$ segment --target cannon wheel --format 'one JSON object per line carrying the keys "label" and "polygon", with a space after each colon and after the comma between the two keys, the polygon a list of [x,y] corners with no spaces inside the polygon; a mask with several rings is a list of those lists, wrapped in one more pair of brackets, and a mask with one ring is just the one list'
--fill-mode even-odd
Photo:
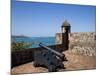
{"label": "cannon wheel", "polygon": [[39,67],[40,65],[36,62],[33,63],[33,64],[35,67]]}
{"label": "cannon wheel", "polygon": [[63,64],[59,64],[57,67],[64,69],[65,69],[64,65]]}
{"label": "cannon wheel", "polygon": [[50,65],[50,67],[48,69],[49,72],[56,72],[57,71],[55,66],[54,65]]}

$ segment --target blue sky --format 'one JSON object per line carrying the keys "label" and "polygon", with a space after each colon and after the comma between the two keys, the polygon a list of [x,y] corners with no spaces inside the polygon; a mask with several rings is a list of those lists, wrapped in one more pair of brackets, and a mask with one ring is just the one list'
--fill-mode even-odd
{"label": "blue sky", "polygon": [[66,20],[71,24],[71,32],[94,32],[95,30],[96,22],[95,24],[96,14],[96,7],[94,6],[75,5],[69,4],[63,4],[45,3],[31,2],[15,1],[12,2],[12,8],[11,6],[12,11],[11,13],[12,23],[11,21],[12,27],[11,25],[12,29],[12,35],[21,35],[21,34],[34,37],[43,36],[55,36],[56,33],[61,32],[61,27],[62,23]]}

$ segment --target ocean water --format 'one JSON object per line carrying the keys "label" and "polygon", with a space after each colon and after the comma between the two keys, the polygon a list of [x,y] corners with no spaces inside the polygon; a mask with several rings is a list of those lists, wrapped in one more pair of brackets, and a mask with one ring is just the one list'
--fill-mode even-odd
{"label": "ocean water", "polygon": [[55,45],[55,37],[32,37],[30,38],[12,38],[12,41],[18,42],[22,41],[26,42],[31,43],[33,42],[32,46],[29,48],[35,48],[40,46],[37,44],[42,43],[48,46],[51,45]]}

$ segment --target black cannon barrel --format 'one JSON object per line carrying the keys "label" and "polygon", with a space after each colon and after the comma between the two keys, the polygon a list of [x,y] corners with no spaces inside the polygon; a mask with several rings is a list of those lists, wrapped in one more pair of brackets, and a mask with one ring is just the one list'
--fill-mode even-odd
{"label": "black cannon barrel", "polygon": [[41,43],[39,43],[39,47],[40,46],[52,52],[58,56],[62,58],[66,57],[65,56],[65,55],[59,52],[54,50],[55,49],[52,49]]}

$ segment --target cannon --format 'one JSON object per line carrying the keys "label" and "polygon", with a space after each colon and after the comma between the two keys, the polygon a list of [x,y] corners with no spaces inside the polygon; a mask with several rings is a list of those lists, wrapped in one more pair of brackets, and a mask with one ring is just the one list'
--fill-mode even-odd
{"label": "cannon", "polygon": [[60,69],[64,69],[64,66],[63,61],[65,61],[66,60],[65,55],[53,49],[52,49],[41,43],[39,43],[39,46],[43,49],[41,50],[36,50],[34,53],[34,61],[33,65],[36,67],[38,67],[42,66],[48,68],[48,71],[51,72],[55,72],[59,70]]}

